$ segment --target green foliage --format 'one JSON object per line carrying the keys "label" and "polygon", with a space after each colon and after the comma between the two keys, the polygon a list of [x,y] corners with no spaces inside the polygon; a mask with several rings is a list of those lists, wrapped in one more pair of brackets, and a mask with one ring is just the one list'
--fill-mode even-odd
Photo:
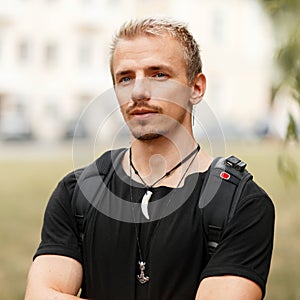
{"label": "green foliage", "polygon": [[286,184],[297,184],[299,171],[295,160],[298,157],[294,158],[287,152],[289,151],[289,147],[288,147],[290,142],[298,141],[298,134],[297,125],[293,116],[290,112],[289,115],[289,120],[287,128],[284,146],[282,153],[279,154],[278,161],[278,169],[279,173]]}
{"label": "green foliage", "polygon": [[[274,29],[276,36],[277,46],[277,50],[274,57],[278,68],[278,72],[271,91],[271,105],[273,104],[276,96],[280,91],[283,88],[290,93],[291,97],[298,105],[300,110],[300,18],[300,0],[260,0],[273,21]],[[295,162],[288,154],[288,147],[291,142],[298,141],[299,133],[297,129],[297,122],[291,113],[289,113],[289,121],[287,126],[283,152],[279,155],[278,162],[278,170],[281,176],[286,183],[295,183],[298,179],[298,170]]]}
{"label": "green foliage", "polygon": [[289,13],[292,12],[292,13],[296,12],[300,10],[300,4],[298,0],[262,0],[263,5],[264,5],[267,10],[271,15],[271,16],[275,18],[285,13]]}
{"label": "green foliage", "polygon": [[[300,65],[300,57],[299,53],[300,49],[300,36],[298,33],[298,28],[295,32],[291,32],[289,38],[286,43],[279,47],[277,54],[275,57],[277,61],[279,67],[282,73],[289,79],[293,79],[298,74]],[[292,83],[294,82],[288,81],[288,83]]]}
{"label": "green foliage", "polygon": [[293,116],[291,115],[293,114],[289,114],[289,122],[287,127],[286,136],[286,140],[287,142],[295,140],[296,141],[298,141],[298,136],[297,125]]}
{"label": "green foliage", "polygon": [[279,173],[283,176],[281,177],[285,180],[286,184],[294,184],[298,179],[298,168],[296,164],[294,159],[286,152],[283,152],[283,153],[279,155],[278,162],[278,167]]}
{"label": "green foliage", "polygon": [[[275,55],[275,59],[278,69],[279,79],[273,84],[271,96],[272,95],[271,103],[273,103],[277,94],[282,88],[286,88],[296,103],[300,106],[300,18],[299,20],[300,12],[300,0],[261,0],[262,3],[266,11],[272,18],[274,27],[274,31],[276,35],[277,49]],[[290,114],[286,137],[289,142],[291,139],[298,140],[297,126],[296,126],[294,118]]]}
{"label": "green foliage", "polygon": [[[294,80],[294,85],[295,89],[293,91],[293,96],[295,100],[295,102],[296,100],[298,104],[300,107],[300,62],[298,59],[298,64],[296,70],[296,74]],[[299,43],[300,45],[300,40]],[[300,52],[300,49],[299,50]]]}

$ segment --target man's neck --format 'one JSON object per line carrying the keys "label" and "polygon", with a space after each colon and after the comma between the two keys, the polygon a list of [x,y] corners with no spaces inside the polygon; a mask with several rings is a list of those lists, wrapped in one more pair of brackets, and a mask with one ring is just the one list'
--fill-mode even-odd
{"label": "man's neck", "polygon": [[[132,154],[132,162],[134,166],[138,171],[139,174],[150,187],[158,178],[159,178],[165,175],[165,173],[169,171],[173,168],[186,157],[197,148],[197,143],[193,136],[181,137],[181,141],[176,142],[166,138],[162,137],[150,140],[133,140],[131,148]],[[161,184],[174,186],[178,183],[178,179],[183,173],[185,169],[194,157],[196,165],[198,163],[196,151],[195,155],[168,176],[161,181]],[[129,157],[127,156],[123,165],[125,170],[129,171]],[[138,180],[136,174],[133,174],[134,178]],[[192,169],[198,169],[197,167]]]}

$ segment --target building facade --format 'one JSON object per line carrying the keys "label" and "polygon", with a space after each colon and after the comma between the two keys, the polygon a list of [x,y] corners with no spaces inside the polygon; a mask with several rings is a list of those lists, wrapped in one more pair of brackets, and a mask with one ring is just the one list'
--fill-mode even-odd
{"label": "building facade", "polygon": [[[38,140],[57,140],[63,137],[71,124],[75,123],[79,116],[93,99],[113,88],[108,67],[109,47],[113,32],[124,21],[136,16],[153,15],[167,15],[187,22],[198,41],[202,50],[204,72],[207,76],[208,85],[205,99],[221,122],[231,121],[242,127],[248,127],[262,119],[267,114],[272,68],[272,36],[269,23],[257,1],[249,0],[204,0],[174,1],[121,0],[0,0],[0,127],[2,139],[29,133]],[[108,103],[102,106],[103,110],[94,116],[104,119],[108,111],[114,110],[115,104]]]}

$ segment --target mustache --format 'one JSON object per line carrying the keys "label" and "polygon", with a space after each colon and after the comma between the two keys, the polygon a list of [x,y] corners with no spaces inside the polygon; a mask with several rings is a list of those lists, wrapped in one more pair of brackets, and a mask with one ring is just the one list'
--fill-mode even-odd
{"label": "mustache", "polygon": [[126,110],[126,114],[130,114],[136,109],[141,109],[139,108],[147,109],[151,111],[157,112],[158,113],[162,113],[162,108],[158,106],[154,105],[150,105],[145,101],[140,101],[142,102],[135,103],[127,108]]}

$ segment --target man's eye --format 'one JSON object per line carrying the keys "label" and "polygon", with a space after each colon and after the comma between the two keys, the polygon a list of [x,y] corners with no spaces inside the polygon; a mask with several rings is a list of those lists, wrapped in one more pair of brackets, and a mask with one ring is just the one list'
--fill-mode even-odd
{"label": "man's eye", "polygon": [[168,76],[164,73],[160,72],[158,73],[157,73],[153,76],[156,78],[165,78]]}
{"label": "man's eye", "polygon": [[129,77],[124,77],[120,79],[120,83],[127,83],[132,79]]}

